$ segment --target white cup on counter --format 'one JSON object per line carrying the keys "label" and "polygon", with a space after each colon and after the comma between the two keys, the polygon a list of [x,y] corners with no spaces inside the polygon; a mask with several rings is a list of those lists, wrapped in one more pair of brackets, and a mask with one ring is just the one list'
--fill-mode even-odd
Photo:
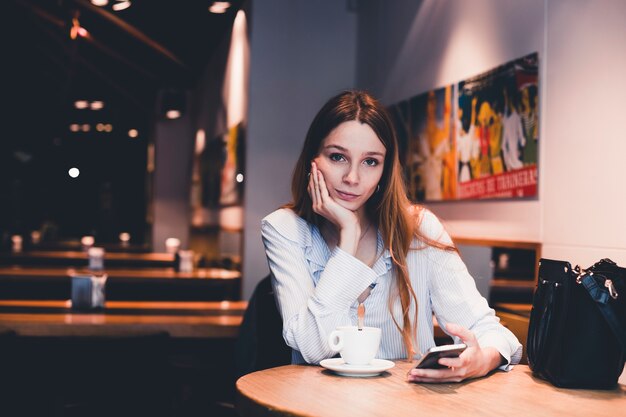
{"label": "white cup on counter", "polygon": [[167,238],[165,242],[165,246],[166,252],[172,254],[176,254],[180,248],[181,244],[180,240],[177,238]]}

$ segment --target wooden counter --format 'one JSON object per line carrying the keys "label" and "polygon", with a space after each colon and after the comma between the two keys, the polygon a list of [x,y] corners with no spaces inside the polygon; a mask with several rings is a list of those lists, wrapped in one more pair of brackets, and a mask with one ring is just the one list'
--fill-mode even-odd
{"label": "wooden counter", "polygon": [[29,336],[59,337],[72,336],[118,336],[165,331],[175,338],[236,338],[248,302],[239,301],[207,302],[123,302],[107,301],[105,310],[85,311],[75,311],[71,309],[71,301],[11,300],[0,300],[0,328],[15,331],[18,335]]}
{"label": "wooden counter", "polygon": [[[108,268],[103,272],[108,275],[107,288],[107,300],[168,301],[209,301],[236,300],[240,298],[241,272],[216,268],[200,268],[188,273],[177,272],[172,268],[141,268],[137,269],[119,268]],[[0,299],[44,299],[63,300],[71,298],[71,276],[85,274],[90,275],[94,273],[84,268],[17,266],[0,266]]]}

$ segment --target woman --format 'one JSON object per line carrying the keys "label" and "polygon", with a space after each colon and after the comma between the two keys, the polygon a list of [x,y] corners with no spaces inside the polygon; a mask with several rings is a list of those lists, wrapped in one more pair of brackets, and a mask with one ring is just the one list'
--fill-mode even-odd
{"label": "woman", "polygon": [[319,112],[310,126],[292,181],[293,202],[269,215],[262,222],[262,235],[273,279],[273,285],[283,321],[283,337],[293,350],[292,363],[316,363],[333,355],[327,344],[328,336],[337,326],[356,324],[358,303],[363,303],[366,310],[365,325],[382,329],[382,342],[377,357],[387,359],[410,358],[434,346],[432,315],[434,311],[440,325],[448,334],[469,346],[459,358],[440,359],[440,363],[449,367],[441,370],[426,369],[412,370],[408,377],[411,382],[447,382],[482,376],[499,366],[517,363],[521,356],[521,346],[513,334],[500,325],[492,310],[477,291],[473,280],[457,253],[450,238],[436,217],[424,208],[411,205],[407,198],[399,165],[397,143],[390,119],[384,107],[366,92],[346,91],[330,99]]}

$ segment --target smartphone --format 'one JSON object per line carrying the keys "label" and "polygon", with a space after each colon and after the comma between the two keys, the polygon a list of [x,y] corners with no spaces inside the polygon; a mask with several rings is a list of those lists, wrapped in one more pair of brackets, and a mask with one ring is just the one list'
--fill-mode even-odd
{"label": "smartphone", "polygon": [[464,344],[455,344],[451,345],[447,345],[437,346],[429,349],[427,353],[420,358],[414,368],[421,368],[436,369],[445,368],[445,366],[439,364],[438,361],[441,358],[457,357],[468,347]]}

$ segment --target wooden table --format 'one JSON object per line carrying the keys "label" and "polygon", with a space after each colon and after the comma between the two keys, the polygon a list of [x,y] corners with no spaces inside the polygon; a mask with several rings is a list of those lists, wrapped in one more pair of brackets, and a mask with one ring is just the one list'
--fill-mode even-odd
{"label": "wooden table", "polygon": [[243,301],[199,302],[137,302],[107,301],[105,309],[100,311],[72,311],[71,301],[11,300],[0,300],[0,328],[12,330],[20,335],[52,337],[67,336],[118,336],[165,331],[175,338],[236,338],[247,304]]}
{"label": "wooden table", "polygon": [[374,416],[427,416],[491,416],[495,417],[524,416],[626,416],[626,378],[622,377],[622,384],[612,391],[559,389],[544,381],[534,378],[528,366],[518,365],[509,373],[497,371],[487,377],[454,384],[416,384],[406,382],[406,375],[412,364],[398,360],[395,367],[379,376],[370,378],[351,378],[338,376],[318,366],[290,365],[248,374],[237,381],[239,413],[243,416],[305,416],[316,417],[355,416],[359,417]]}

